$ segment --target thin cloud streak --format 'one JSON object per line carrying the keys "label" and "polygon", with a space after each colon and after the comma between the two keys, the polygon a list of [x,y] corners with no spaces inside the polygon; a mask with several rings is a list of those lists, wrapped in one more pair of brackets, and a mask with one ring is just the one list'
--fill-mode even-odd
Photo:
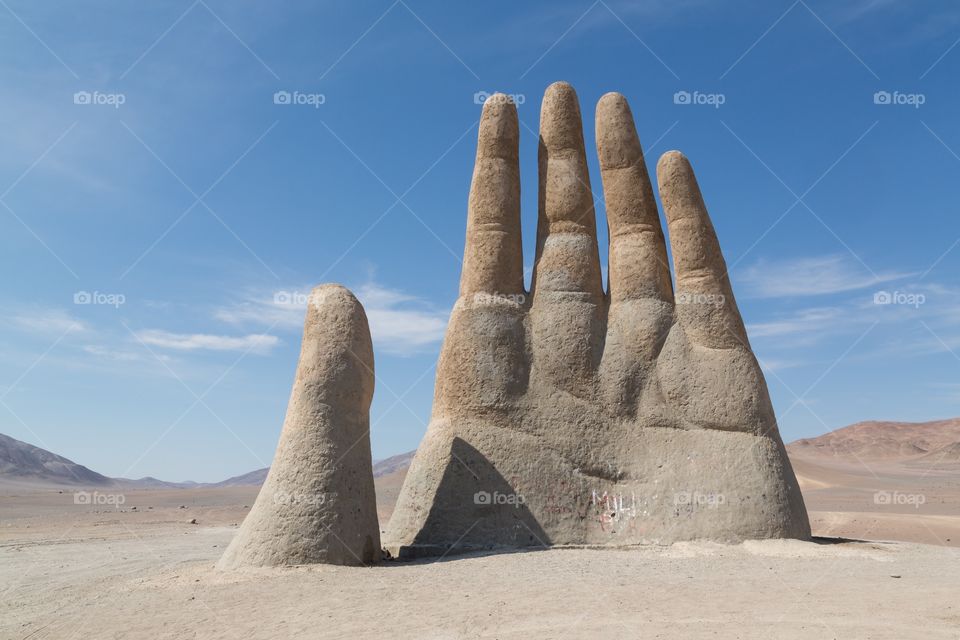
{"label": "thin cloud streak", "polygon": [[253,334],[242,336],[228,336],[208,334],[181,334],[158,330],[144,330],[137,333],[138,338],[148,345],[169,349],[188,351],[204,350],[219,351],[248,351],[260,354],[265,354],[281,343],[279,337],[263,334]]}
{"label": "thin cloud streak", "polygon": [[[413,294],[370,281],[352,289],[366,310],[375,350],[397,356],[411,356],[435,347],[444,338],[450,310],[440,308]],[[275,325],[279,330],[297,331],[302,328],[310,287],[292,287],[273,291],[251,292],[241,301],[214,311],[215,319],[237,326],[262,326]]]}
{"label": "thin cloud streak", "polygon": [[872,275],[844,255],[827,255],[800,258],[775,262],[762,260],[741,271],[736,279],[738,291],[743,290],[748,297],[770,298],[825,295],[868,288],[910,277],[917,274],[909,272],[889,272]]}
{"label": "thin cloud streak", "polygon": [[6,317],[12,326],[26,333],[43,335],[48,334],[57,335],[65,333],[85,333],[91,330],[89,325],[62,309],[39,308],[21,309]]}

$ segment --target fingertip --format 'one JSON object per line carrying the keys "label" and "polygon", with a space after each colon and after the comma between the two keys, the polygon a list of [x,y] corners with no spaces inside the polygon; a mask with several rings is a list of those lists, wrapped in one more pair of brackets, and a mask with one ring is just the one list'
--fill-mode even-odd
{"label": "fingertip", "polygon": [[545,92],[541,109],[541,122],[540,133],[542,141],[548,148],[561,149],[583,149],[582,123],[578,97],[575,90],[569,83],[561,81],[550,85]]}
{"label": "fingertip", "polygon": [[597,113],[598,117],[602,115],[607,116],[615,115],[624,111],[629,114],[630,110],[629,105],[625,97],[620,92],[608,92],[599,99],[597,106]]}
{"label": "fingertip", "polygon": [[323,326],[352,325],[360,324],[367,333],[367,319],[363,305],[351,290],[342,285],[335,283],[326,283],[314,287],[308,299],[308,305],[307,322],[313,322]]}
{"label": "fingertip", "polygon": [[615,92],[606,93],[598,102],[596,113],[596,136],[599,161],[602,169],[630,167],[642,158],[642,151],[629,103],[623,95]]}
{"label": "fingertip", "polygon": [[358,402],[368,406],[373,393],[373,381],[374,359],[369,322],[362,304],[352,291],[340,284],[330,283],[316,286],[312,289],[308,301],[298,374],[317,381],[318,393],[327,398],[337,398],[337,402]]}
{"label": "fingertip", "polygon": [[497,92],[488,97],[484,102],[482,112],[481,121],[487,120],[493,118],[511,117],[516,118],[516,105],[512,97],[501,92]]}
{"label": "fingertip", "polygon": [[326,283],[315,286],[312,290],[309,299],[310,304],[317,307],[333,306],[350,306],[359,305],[359,302],[353,292],[343,285],[336,283]]}
{"label": "fingertip", "polygon": [[485,111],[489,109],[504,105],[508,105],[513,104],[512,97],[502,92],[494,92],[493,94],[489,95],[483,103],[483,110]]}
{"label": "fingertip", "polygon": [[668,223],[690,217],[700,220],[700,224],[709,226],[710,223],[695,174],[689,159],[681,151],[671,150],[662,155],[657,166],[657,179],[664,210]]}
{"label": "fingertip", "polygon": [[690,163],[687,157],[681,152],[677,150],[671,150],[663,153],[657,164],[657,169],[658,175],[662,172],[665,174],[670,172],[679,170],[687,172],[692,171]]}
{"label": "fingertip", "polygon": [[510,97],[502,93],[495,93],[484,102],[479,129],[477,154],[479,158],[497,157],[514,161],[518,160],[519,138],[519,125],[516,105]]}
{"label": "fingertip", "polygon": [[562,94],[572,94],[575,99],[576,93],[572,85],[566,81],[555,81],[549,85],[545,91],[545,97],[550,96],[554,96]]}

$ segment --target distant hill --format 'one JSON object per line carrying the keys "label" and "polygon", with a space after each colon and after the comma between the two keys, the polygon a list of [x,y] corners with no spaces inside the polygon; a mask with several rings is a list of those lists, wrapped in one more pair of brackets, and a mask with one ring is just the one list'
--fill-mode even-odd
{"label": "distant hill", "polygon": [[192,481],[176,482],[164,481],[150,476],[139,479],[117,478],[112,478],[115,484],[119,486],[140,489],[165,488],[189,488],[203,485]]}
{"label": "distant hill", "polygon": [[408,452],[396,455],[374,463],[373,468],[373,474],[375,478],[387,475],[408,468],[416,452],[410,451]]}
{"label": "distant hill", "polygon": [[[138,479],[122,478],[110,478],[43,449],[4,435],[0,433],[0,481],[57,485],[100,486],[106,485],[140,489],[208,487],[261,486],[266,477],[270,467],[259,469],[215,483],[199,483],[191,481],[177,482],[164,481],[150,476]],[[411,451],[374,463],[374,477],[379,477],[406,470],[415,452]]]}
{"label": "distant hill", "polygon": [[[866,421],[847,426],[817,437],[800,439],[787,445],[788,454],[797,458],[856,462],[867,460],[894,462],[914,468],[960,469],[960,418],[920,423],[880,421]],[[150,477],[135,479],[106,477],[70,460],[0,433],[0,482],[93,486],[111,485],[143,489],[209,487],[261,486],[270,468],[262,468],[215,483],[169,482]],[[375,462],[373,468],[374,477],[399,488],[416,451],[410,451]]]}
{"label": "distant hill", "polygon": [[934,464],[941,462],[957,462],[960,458],[960,418],[919,423],[874,421],[857,423],[814,438],[800,439],[788,445],[787,450],[792,455],[858,460],[881,460],[893,462],[909,461]]}
{"label": "distant hill", "polygon": [[207,486],[225,487],[232,486],[257,486],[262,485],[269,471],[269,467],[265,467],[212,484]]}
{"label": "distant hill", "polygon": [[2,434],[0,434],[0,479],[16,482],[43,483],[58,485],[99,486],[113,484],[113,480],[61,456]]}
{"label": "distant hill", "polygon": [[940,461],[953,463],[960,462],[960,442],[954,442],[954,443],[933,451],[920,457],[918,460],[935,462]]}
{"label": "distant hill", "polygon": [[[373,468],[373,474],[375,478],[385,476],[400,470],[405,470],[409,465],[416,451],[405,452],[374,463]],[[235,486],[259,486],[264,482],[270,467],[265,467],[215,483],[201,485],[218,487]]]}
{"label": "distant hill", "polygon": [[914,468],[920,468],[935,469],[947,471],[956,471],[960,470],[960,442],[955,442],[943,447],[936,449],[917,458],[906,462],[907,465]]}

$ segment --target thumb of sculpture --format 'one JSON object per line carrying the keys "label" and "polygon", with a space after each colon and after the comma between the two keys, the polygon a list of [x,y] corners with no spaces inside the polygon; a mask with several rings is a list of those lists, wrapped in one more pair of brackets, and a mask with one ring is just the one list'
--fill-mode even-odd
{"label": "thumb of sculpture", "polygon": [[310,292],[300,358],[281,436],[270,471],[253,507],[217,565],[220,569],[321,563],[343,565],[360,565],[378,561],[381,553],[369,437],[369,412],[374,386],[372,343],[364,309],[350,291],[338,285],[321,285]]}

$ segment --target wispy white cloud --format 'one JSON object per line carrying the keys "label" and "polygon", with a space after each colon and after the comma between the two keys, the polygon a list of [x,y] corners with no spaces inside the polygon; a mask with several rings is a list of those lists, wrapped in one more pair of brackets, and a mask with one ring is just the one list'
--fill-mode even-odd
{"label": "wispy white cloud", "polygon": [[164,362],[168,362],[172,359],[164,354],[147,354],[122,348],[120,349],[97,344],[91,344],[82,346],[83,352],[100,359],[119,363],[132,362],[140,362],[158,359]]}
{"label": "wispy white cloud", "polygon": [[855,0],[848,3],[848,6],[842,8],[837,17],[837,24],[844,24],[856,21],[872,15],[877,12],[894,7],[907,4],[901,0]]}
{"label": "wispy white cloud", "polygon": [[835,326],[847,314],[847,310],[837,307],[822,307],[803,309],[771,320],[747,324],[748,336],[755,338],[763,338],[785,336],[791,336],[799,334],[818,333]]}
{"label": "wispy white cloud", "polygon": [[736,274],[737,291],[743,291],[747,297],[768,298],[823,295],[858,290],[902,279],[916,274],[905,272],[894,272],[872,273],[854,260],[843,255],[825,255],[778,261],[762,260]]}
{"label": "wispy white cloud", "polygon": [[450,311],[436,308],[416,297],[372,283],[367,283],[356,290],[356,296],[365,307],[375,348],[398,355],[409,355],[440,342],[444,338]]}
{"label": "wispy white cloud", "polygon": [[89,325],[62,309],[50,308],[29,308],[19,310],[6,317],[12,326],[25,333],[60,335],[68,333],[81,333],[90,331]]}
{"label": "wispy white cloud", "polygon": [[162,348],[186,351],[206,350],[219,351],[247,351],[264,354],[281,343],[279,338],[273,335],[261,334],[253,334],[242,336],[230,336],[207,334],[181,334],[158,330],[145,330],[137,333],[137,337],[145,344]]}
{"label": "wispy white cloud", "polygon": [[757,358],[762,370],[769,373],[774,373],[788,369],[805,365],[807,363],[796,360],[772,359],[767,359],[763,358],[758,355]]}
{"label": "wispy white cloud", "polygon": [[233,325],[250,326],[275,327],[281,331],[302,328],[309,288],[290,288],[281,290],[253,292],[246,295],[243,300],[215,310],[214,315],[216,319]]}
{"label": "wispy white cloud", "polygon": [[[442,341],[447,325],[449,310],[440,308],[422,298],[402,290],[389,288],[371,281],[352,289],[366,310],[375,350],[396,355],[414,355]],[[215,317],[221,321],[241,326],[271,327],[290,331],[302,329],[307,301],[311,288],[304,286],[248,293],[241,301],[215,311]]]}
{"label": "wispy white cloud", "polygon": [[[791,366],[802,366],[816,361],[824,345],[834,345],[844,350],[852,340],[858,340],[856,353],[849,355],[846,360],[900,361],[906,358],[941,356],[960,359],[960,334],[956,321],[960,314],[960,289],[936,283],[906,282],[887,288],[885,298],[877,296],[878,291],[860,291],[852,293],[836,305],[781,310],[761,320],[748,323],[747,328],[759,359],[772,364],[769,368],[773,372],[785,368],[781,363],[789,362]],[[870,337],[861,343],[857,337],[868,333]]]}

